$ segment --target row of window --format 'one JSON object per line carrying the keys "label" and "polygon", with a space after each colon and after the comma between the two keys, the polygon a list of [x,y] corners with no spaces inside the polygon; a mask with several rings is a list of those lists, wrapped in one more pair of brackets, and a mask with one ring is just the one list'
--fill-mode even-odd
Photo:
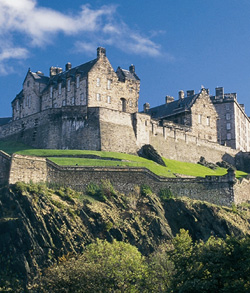
{"label": "row of window", "polygon": [[[67,90],[68,92],[71,91],[71,81],[69,78],[67,81]],[[76,88],[79,88],[80,84],[80,76],[77,76],[76,79]],[[61,95],[62,91],[62,83],[59,83],[58,86],[58,94]],[[53,86],[51,86],[50,89],[50,98],[54,97],[53,96]],[[86,85],[87,84],[82,85],[85,87]],[[86,84],[86,81],[85,82]]]}
{"label": "row of window", "polygon": [[[107,82],[107,89],[110,90],[111,88],[111,83],[112,83],[111,79],[108,79]],[[96,80],[96,86],[99,87],[101,86],[101,80],[102,79],[98,78]]]}
{"label": "row of window", "polygon": [[[198,123],[201,124],[202,124],[202,114],[199,114],[198,117]],[[208,115],[206,118],[206,125],[209,126],[210,126],[210,118]]]}

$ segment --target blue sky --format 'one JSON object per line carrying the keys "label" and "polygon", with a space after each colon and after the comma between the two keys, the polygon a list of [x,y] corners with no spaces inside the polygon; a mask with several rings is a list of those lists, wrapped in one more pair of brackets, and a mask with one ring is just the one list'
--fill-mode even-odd
{"label": "blue sky", "polygon": [[141,80],[141,87],[139,104],[140,110],[145,102],[149,102],[151,106],[162,104],[166,95],[171,95],[177,98],[179,90],[189,90],[194,89],[197,93],[202,86],[210,89],[210,93],[214,94],[215,87],[223,86],[226,92],[237,92],[239,103],[245,103],[246,112],[250,117],[250,0],[242,0],[126,0],[91,1],[75,0],[0,0],[0,117],[6,117],[11,115],[11,102],[22,88],[22,83],[29,68],[34,72],[40,70],[48,75],[50,66],[57,66],[64,67],[67,62],[71,62],[75,66],[96,58],[96,47],[101,46],[106,48],[108,57],[114,69],[120,66],[126,69],[133,63]]}

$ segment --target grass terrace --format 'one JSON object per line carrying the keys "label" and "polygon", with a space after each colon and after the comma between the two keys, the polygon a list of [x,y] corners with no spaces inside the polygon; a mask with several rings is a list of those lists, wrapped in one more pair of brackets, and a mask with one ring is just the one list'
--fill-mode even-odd
{"label": "grass terrace", "polygon": [[[0,149],[10,154],[15,153],[23,155],[42,157],[46,157],[58,165],[69,166],[105,166],[103,167],[113,166],[143,167],[160,176],[169,177],[176,177],[176,174],[199,177],[204,177],[208,175],[213,176],[220,176],[226,174],[228,170],[218,167],[215,171],[198,164],[177,161],[163,158],[167,167],[164,167],[152,161],[133,155],[121,153],[85,150],[61,150],[39,149],[35,149],[20,143],[10,142],[0,142]],[[239,178],[248,175],[244,172],[240,171],[236,171],[236,177]]]}

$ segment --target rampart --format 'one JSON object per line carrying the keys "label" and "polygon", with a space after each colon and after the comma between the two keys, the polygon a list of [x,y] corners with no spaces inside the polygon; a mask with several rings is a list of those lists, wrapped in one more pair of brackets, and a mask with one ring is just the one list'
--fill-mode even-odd
{"label": "rampart", "polygon": [[224,176],[208,176],[205,178],[168,178],[160,177],[151,172],[147,169],[143,168],[119,167],[94,167],[72,166],[59,166],[47,159],[25,156],[14,154],[12,160],[9,181],[10,185],[20,180],[27,183],[31,181],[36,182],[46,182],[71,187],[80,191],[84,191],[87,185],[91,182],[100,184],[102,180],[110,180],[114,187],[119,191],[125,193],[133,192],[136,186],[146,184],[150,186],[154,192],[158,192],[162,189],[169,189],[177,197],[186,196],[190,198],[209,202],[220,205],[230,206],[233,202],[237,204],[245,201],[250,200],[250,183],[249,179],[244,179],[240,181],[235,179],[233,170]]}

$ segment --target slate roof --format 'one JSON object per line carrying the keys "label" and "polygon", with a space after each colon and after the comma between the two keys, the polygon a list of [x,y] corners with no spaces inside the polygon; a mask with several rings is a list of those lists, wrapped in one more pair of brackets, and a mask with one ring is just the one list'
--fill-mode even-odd
{"label": "slate roof", "polygon": [[81,77],[85,77],[96,63],[98,59],[95,59],[80,65],[68,70],[50,77],[49,79],[48,77],[48,85],[43,91],[43,92],[48,90],[48,87],[52,85],[56,86],[58,83],[62,82],[62,86],[65,86],[66,82],[66,79],[70,77],[73,78],[75,78],[77,74],[80,74]]}
{"label": "slate roof", "polygon": [[33,77],[37,82],[47,84],[49,80],[49,77],[42,75],[44,74],[35,73],[30,71],[30,72]]}
{"label": "slate roof", "polygon": [[165,117],[168,117],[185,112],[190,110],[190,109],[199,95],[200,94],[196,94],[191,96],[168,103],[155,107],[151,108],[146,112],[151,115],[152,118],[161,119]]}
{"label": "slate roof", "polygon": [[120,67],[119,66],[116,72],[118,76],[119,79],[123,81],[128,80],[133,80],[138,81],[140,80],[136,73],[134,72],[132,72],[128,70],[123,69]]}
{"label": "slate roof", "polygon": [[0,126],[3,125],[8,124],[12,119],[12,117],[6,117],[4,118],[0,118]]}

